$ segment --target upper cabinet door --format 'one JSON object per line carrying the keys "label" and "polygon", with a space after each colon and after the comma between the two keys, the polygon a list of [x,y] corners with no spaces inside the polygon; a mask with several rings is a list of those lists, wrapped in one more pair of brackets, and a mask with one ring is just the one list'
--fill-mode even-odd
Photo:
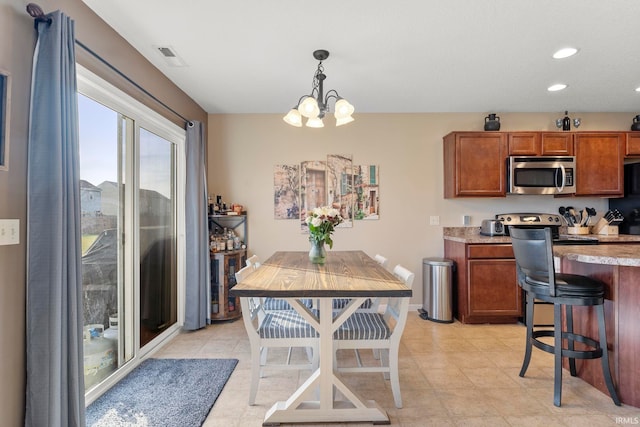
{"label": "upper cabinet door", "polygon": [[508,135],[508,151],[509,155],[519,156],[526,155],[539,155],[541,151],[540,134],[539,132],[510,132]]}
{"label": "upper cabinet door", "polygon": [[624,174],[623,169],[626,138],[625,132],[585,132],[583,133],[574,133],[574,140],[576,163],[575,179],[577,196],[597,196],[620,197],[624,196],[623,178]]}
{"label": "upper cabinet door", "polygon": [[567,155],[574,155],[574,145],[573,134],[569,133],[553,132],[544,132],[540,134],[541,136],[541,150],[540,154],[544,156]]}
{"label": "upper cabinet door", "polygon": [[629,132],[631,133],[627,133],[625,156],[628,157],[640,157],[640,132],[635,133]]}
{"label": "upper cabinet door", "polygon": [[462,197],[506,197],[506,175],[507,139],[505,133],[497,132],[454,132],[444,137],[444,192],[445,198]]}

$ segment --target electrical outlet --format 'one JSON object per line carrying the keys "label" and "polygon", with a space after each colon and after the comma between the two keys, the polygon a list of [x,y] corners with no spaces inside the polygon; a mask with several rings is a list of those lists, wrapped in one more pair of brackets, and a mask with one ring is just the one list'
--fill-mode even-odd
{"label": "electrical outlet", "polygon": [[467,226],[471,224],[471,217],[468,215],[463,215],[462,220],[463,225]]}
{"label": "electrical outlet", "polygon": [[432,225],[439,225],[440,223],[440,217],[438,216],[430,216],[429,221],[430,221],[429,224]]}
{"label": "electrical outlet", "polygon": [[10,245],[19,244],[19,219],[5,219],[0,221],[0,245]]}

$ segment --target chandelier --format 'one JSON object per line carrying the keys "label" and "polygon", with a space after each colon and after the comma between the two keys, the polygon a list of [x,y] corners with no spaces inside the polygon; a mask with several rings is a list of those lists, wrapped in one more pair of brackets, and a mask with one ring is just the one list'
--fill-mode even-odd
{"label": "chandelier", "polygon": [[329,99],[335,99],[334,114],[336,121],[336,126],[340,126],[354,121],[352,115],[354,111],[354,107],[345,99],[340,97],[336,90],[329,90],[324,96],[323,87],[323,83],[326,78],[322,61],[328,58],[329,54],[328,50],[316,50],[313,54],[314,58],[319,61],[317,69],[313,79],[312,90],[309,95],[303,95],[299,100],[296,106],[293,107],[283,119],[287,123],[298,128],[302,126],[302,116],[307,118],[306,127],[319,128],[324,127],[323,119],[325,114],[329,112]]}

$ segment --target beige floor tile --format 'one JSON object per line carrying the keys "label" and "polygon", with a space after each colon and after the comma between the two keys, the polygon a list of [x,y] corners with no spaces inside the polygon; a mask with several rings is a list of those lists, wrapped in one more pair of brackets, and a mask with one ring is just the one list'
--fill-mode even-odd
{"label": "beige floor tile", "polygon": [[435,390],[442,389],[460,389],[458,388],[468,389],[473,387],[473,383],[469,379],[460,369],[454,366],[451,366],[439,369],[427,369],[424,371],[424,375]]}
{"label": "beige floor tile", "polygon": [[464,427],[510,427],[506,420],[501,417],[463,417],[461,418],[454,419],[455,426]]}
{"label": "beige floor tile", "polygon": [[[388,413],[392,426],[512,426],[516,427],[559,426],[604,426],[629,425],[640,416],[640,409],[628,406],[616,407],[608,396],[564,371],[562,405],[559,409],[553,405],[553,356],[534,348],[530,365],[524,378],[518,377],[524,354],[525,328],[521,325],[464,325],[457,322],[445,324],[423,320],[411,311],[399,351],[400,380],[403,408],[396,408],[389,383],[378,373],[343,374],[343,380],[366,400],[374,400]],[[205,422],[204,427],[261,426],[265,414],[277,400],[286,400],[309,375],[310,371],[268,371],[260,382],[255,406],[247,405],[251,375],[250,348],[242,320],[216,323],[198,331],[181,334],[157,353],[154,357],[235,358],[240,361]],[[354,351],[340,351],[338,357],[340,365],[355,365]],[[358,427],[372,425],[367,423],[339,424],[304,424],[304,426]],[[368,349],[360,353],[365,363],[379,363]],[[286,357],[286,349],[270,350],[269,359]],[[303,349],[294,349],[293,360],[304,361],[307,356]]]}
{"label": "beige floor tile", "polygon": [[461,418],[490,417],[500,417],[499,412],[491,403],[483,389],[469,388],[444,389],[436,392],[436,394],[447,411],[450,417]]}
{"label": "beige floor tile", "polygon": [[[537,415],[530,416],[526,415],[520,415],[516,416],[506,416],[503,418],[508,422],[510,426],[517,427],[561,427],[570,426],[562,421],[562,417],[557,417]],[[583,426],[587,425],[580,425]]]}
{"label": "beige floor tile", "polygon": [[477,368],[463,368],[461,369],[463,373],[473,384],[477,388],[483,389],[490,388],[488,389],[495,388],[501,389],[508,388],[517,388],[519,387],[518,383],[512,380],[509,376],[493,367],[485,367]]}

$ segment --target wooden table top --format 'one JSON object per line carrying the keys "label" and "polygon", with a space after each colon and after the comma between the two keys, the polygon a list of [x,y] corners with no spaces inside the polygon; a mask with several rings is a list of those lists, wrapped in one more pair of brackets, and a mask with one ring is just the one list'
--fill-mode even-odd
{"label": "wooden table top", "polygon": [[410,297],[413,292],[404,283],[362,251],[327,251],[326,263],[322,265],[312,264],[309,259],[308,252],[276,252],[257,269],[247,276],[245,280],[230,289],[230,295],[243,297],[258,296],[268,296],[280,298],[292,297],[296,298],[317,297]]}

